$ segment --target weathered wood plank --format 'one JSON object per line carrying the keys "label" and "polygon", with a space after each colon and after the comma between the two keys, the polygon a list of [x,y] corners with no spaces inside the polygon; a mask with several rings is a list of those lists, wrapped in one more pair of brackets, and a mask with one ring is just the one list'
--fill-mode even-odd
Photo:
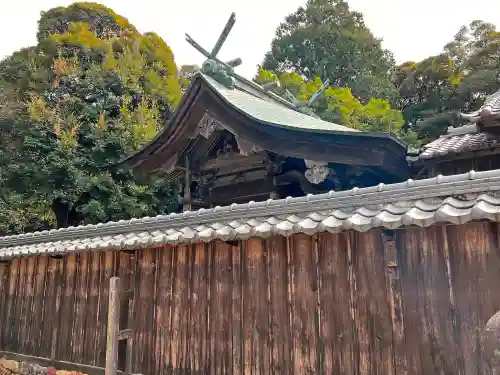
{"label": "weathered wood plank", "polygon": [[406,345],[406,351],[408,358],[408,374],[423,374],[425,364],[421,362],[431,358],[424,327],[425,311],[423,276],[423,268],[427,266],[426,261],[422,254],[420,239],[417,231],[410,231],[404,236],[405,247],[403,252],[401,261],[403,306],[405,327]]}
{"label": "weathered wood plank", "polygon": [[19,352],[23,352],[24,347],[24,343],[28,338],[26,334],[27,328],[26,320],[28,313],[26,306],[27,301],[28,297],[27,292],[29,274],[28,266],[29,262],[29,258],[24,258],[20,260],[19,293],[17,297],[17,306],[15,320],[19,324],[19,328],[15,339],[15,347]]}
{"label": "weathered wood plank", "polygon": [[139,368],[146,373],[152,373],[152,355],[145,355],[145,353],[154,353],[152,345],[152,336],[154,317],[154,311],[152,300],[154,297],[153,292],[155,275],[154,256],[154,251],[151,249],[145,249],[141,254],[139,262],[141,275],[140,280],[139,297],[136,314],[140,314],[141,318],[136,322],[138,323],[139,339],[136,345],[140,348],[137,359]]}
{"label": "weathered wood plank", "polygon": [[232,305],[231,336],[232,346],[231,350],[232,362],[232,372],[236,375],[242,375],[244,372],[243,359],[244,361],[244,351],[243,310],[243,296],[242,273],[242,250],[241,241],[238,241],[231,249],[231,261],[232,273],[231,277],[232,289]]}
{"label": "weathered wood plank", "polygon": [[206,368],[205,372],[210,375],[215,374],[216,359],[214,358],[215,348],[215,321],[217,317],[215,315],[216,308],[215,307],[215,302],[214,292],[216,283],[215,266],[215,244],[212,242],[207,244],[205,249],[206,253],[207,265],[207,319],[205,324],[207,328],[206,335]]}
{"label": "weathered wood plank", "polygon": [[135,252],[125,251],[119,251],[116,256],[116,274],[120,279],[121,286],[120,295],[120,313],[119,326],[120,330],[130,329],[130,339],[124,340],[120,340],[118,344],[118,370],[126,371],[128,365],[128,372],[131,372],[131,368],[132,359],[130,355],[133,341],[133,337],[132,322],[129,318],[129,308],[131,304],[133,304],[134,291],[130,289],[132,280],[131,273],[133,270],[132,258],[135,258]]}
{"label": "weathered wood plank", "polygon": [[39,277],[37,280],[37,291],[39,318],[37,325],[37,329],[38,343],[36,349],[32,352],[38,356],[42,355],[44,346],[46,341],[48,341],[46,336],[44,334],[46,327],[46,322],[45,324],[48,299],[49,292],[48,291],[48,285],[50,262],[50,256],[41,256],[38,263],[39,267],[38,266]]}
{"label": "weathered wood plank", "polygon": [[384,249],[376,232],[369,232],[362,236],[353,236],[352,246],[353,262],[353,269],[356,281],[356,293],[354,297],[356,301],[355,320],[357,336],[357,343],[359,358],[359,368],[360,374],[394,374],[392,324],[386,287],[386,273],[387,267],[384,261]]}
{"label": "weathered wood plank", "polygon": [[[147,282],[149,271],[147,270],[148,266],[148,260],[150,257],[148,251],[137,252],[137,276],[135,282],[135,289],[136,293],[134,297],[135,307],[134,313],[136,317],[134,320],[134,347],[141,348],[133,352],[133,361],[135,365],[134,369],[145,369],[144,362],[144,352],[146,344],[146,322],[147,318],[146,311],[148,292],[149,287]],[[140,319],[136,318],[140,316]]]}
{"label": "weathered wood plank", "polygon": [[266,347],[266,341],[268,332],[267,293],[267,287],[265,284],[265,279],[267,274],[264,254],[261,240],[257,239],[251,239],[245,243],[243,254],[244,258],[243,292],[244,306],[243,327],[245,345],[244,364],[245,374],[254,374],[263,373],[264,369],[269,368],[269,353]]}
{"label": "weathered wood plank", "polygon": [[290,240],[293,263],[292,271],[293,273],[294,291],[292,299],[293,319],[292,323],[294,359],[294,374],[314,373],[317,368],[317,339],[315,325],[315,321],[317,321],[317,300],[315,291],[313,285],[315,278],[316,267],[313,257],[314,249],[311,237],[304,234],[293,235]]}
{"label": "weathered wood plank", "polygon": [[204,362],[206,346],[206,341],[207,329],[206,324],[208,311],[207,296],[207,269],[205,244],[201,243],[190,247],[191,278],[189,306],[189,316],[190,334],[187,342],[188,352],[188,368],[193,372],[203,372],[207,370],[204,367]]}
{"label": "weathered wood plank", "polygon": [[[109,294],[107,284],[112,276],[120,276],[125,290],[133,291],[133,313],[130,323],[122,316],[120,330],[132,328],[133,354],[133,371],[152,375],[197,374],[393,374],[486,374],[481,357],[480,332],[485,323],[500,307],[499,283],[500,249],[498,224],[476,223],[459,226],[398,229],[393,241],[384,242],[380,231],[294,236],[288,239],[277,236],[231,243],[218,242],[137,250],[133,252],[93,252],[67,255],[62,259],[40,256],[0,263],[0,349],[21,352],[39,357],[62,359],[93,365],[104,365]],[[127,310],[124,302],[119,310]]]}
{"label": "weathered wood plank", "polygon": [[[72,329],[75,318],[75,278],[77,258],[77,254],[73,253],[65,257],[64,268],[64,286],[62,298],[61,312],[62,320],[67,324],[61,324],[61,334],[60,332],[61,339],[59,343],[59,353],[58,358],[67,361],[74,361],[73,348],[74,337],[72,335]],[[73,317],[71,320],[64,317]]]}
{"label": "weathered wood plank", "polygon": [[138,278],[138,270],[137,251],[131,254],[129,253],[130,257],[127,263],[129,268],[126,273],[128,276],[126,277],[128,288],[133,290],[133,297],[127,295],[127,300],[128,304],[126,313],[127,315],[127,326],[133,330],[133,336],[131,340],[127,341],[126,350],[125,371],[130,374],[134,372],[136,365],[133,360],[135,352],[139,350],[136,345],[137,340],[136,323],[135,314],[137,306],[137,301],[138,299],[136,290],[136,281]]}
{"label": "weathered wood plank", "polygon": [[42,315],[44,318],[41,323],[40,334],[42,338],[41,345],[39,349],[38,356],[43,357],[50,358],[52,331],[52,324],[55,323],[55,319],[49,319],[45,317],[54,317],[53,312],[55,308],[55,303],[54,305],[56,289],[55,288],[56,264],[56,260],[47,255],[46,260],[46,274],[44,284],[45,284],[44,289]]}
{"label": "weathered wood plank", "polygon": [[[457,309],[450,256],[450,243],[447,232],[446,226],[441,226],[432,231],[436,234],[435,242],[438,250],[430,249],[431,254],[437,253],[434,265],[435,269],[430,271],[432,275],[436,275],[438,280],[434,285],[428,287],[431,293],[436,289],[436,296],[435,300],[436,306],[435,310],[438,314],[436,327],[437,326],[440,333],[438,345],[441,353],[441,358],[444,358],[443,365],[445,372],[463,374],[463,358],[460,353],[458,339],[459,336],[457,318]],[[421,230],[419,236],[428,237],[430,231],[425,231]],[[441,264],[444,264],[445,273],[442,275],[442,268]],[[447,299],[445,296],[441,297],[441,294],[447,294]]]}
{"label": "weathered wood plank", "polygon": [[270,290],[270,350],[272,362],[271,374],[280,374],[285,373],[292,374],[292,363],[291,358],[292,346],[288,336],[291,331],[289,317],[290,312],[288,296],[288,276],[287,253],[286,240],[281,237],[273,237],[267,241],[268,274]]}
{"label": "weathered wood plank", "polygon": [[9,303],[9,281],[10,261],[4,261],[0,263],[0,348],[3,348],[5,344],[5,339],[7,331],[5,327],[6,325],[5,318],[6,320],[7,311]]}
{"label": "weathered wood plank", "polygon": [[484,363],[481,357],[480,337],[481,329],[487,321],[500,307],[500,299],[498,293],[498,288],[500,277],[497,266],[500,262],[498,251],[498,241],[489,223],[476,223],[467,225],[467,232],[458,227],[449,227],[447,231],[449,246],[453,288],[457,312],[458,330],[460,334],[457,338],[463,360],[463,374],[480,374],[485,371]]}
{"label": "weathered wood plank", "polygon": [[259,365],[260,373],[266,374],[270,374],[271,362],[269,344],[270,327],[269,322],[270,313],[269,298],[268,260],[269,255],[265,249],[263,241],[259,239],[254,242],[254,246],[259,248],[260,255],[259,264],[258,286],[257,305],[257,327],[259,335],[258,336],[258,353],[260,361]]}
{"label": "weathered wood plank", "polygon": [[116,252],[103,252],[100,260],[99,279],[100,277],[99,299],[99,306],[96,339],[97,337],[96,347],[97,351],[97,366],[101,367],[105,367],[106,355],[107,329],[106,324],[101,323],[107,321],[108,313],[109,289],[109,280],[116,275],[115,267],[116,263],[115,258]]}
{"label": "weathered wood plank", "polygon": [[50,352],[50,358],[58,358],[58,344],[61,340],[60,336],[62,319],[61,312],[62,296],[64,292],[64,259],[54,259],[55,263],[54,266],[56,270],[55,273],[54,285],[55,291],[55,300],[51,302],[56,306],[51,316],[55,317],[55,318],[52,324],[52,336]]}
{"label": "weathered wood plank", "polygon": [[401,257],[396,245],[396,238],[397,234],[393,231],[381,232],[382,246],[384,250],[384,262],[386,277],[386,290],[392,326],[391,328],[392,338],[393,362],[392,374],[408,374],[408,370],[407,357],[405,349],[405,334],[404,316],[402,300],[401,271]]}
{"label": "weathered wood plank", "polygon": [[107,327],[106,358],[105,375],[116,375],[118,370],[118,342],[120,333],[119,329],[120,311],[120,299],[121,285],[119,277],[110,278]]}
{"label": "weathered wood plank", "polygon": [[155,359],[158,354],[157,342],[156,340],[158,328],[156,324],[156,313],[157,311],[156,306],[158,302],[158,296],[159,270],[158,266],[159,258],[158,253],[155,249],[151,249],[152,255],[152,275],[150,287],[150,295],[148,299],[150,321],[148,321],[147,333],[149,340],[150,349],[153,354],[152,356],[148,356],[149,359],[148,364],[148,368],[151,373],[156,372],[156,359]]}
{"label": "weathered wood plank", "polygon": [[354,374],[360,374],[360,353],[358,345],[358,335],[356,322],[357,304],[357,281],[354,263],[355,257],[355,252],[354,243],[356,234],[352,232],[344,232],[342,235],[345,240],[346,247],[347,271],[349,290],[348,299],[349,313],[352,323],[350,328],[352,333],[353,345],[351,353],[351,358],[353,365],[353,370]]}
{"label": "weathered wood plank", "polygon": [[231,293],[232,265],[230,259],[230,247],[221,241],[216,241],[214,248],[214,254],[215,278],[212,291],[213,310],[214,324],[215,349],[214,353],[215,365],[215,374],[227,374],[232,366],[229,360],[229,355],[231,342],[229,338],[229,327],[231,323],[231,301],[232,303]]}
{"label": "weathered wood plank", "polygon": [[16,279],[18,272],[18,267],[19,261],[15,259],[11,261],[9,269],[9,276],[7,293],[8,299],[5,313],[4,318],[4,327],[10,326],[10,329],[6,331],[3,336],[3,340],[2,347],[6,350],[11,349],[11,344],[12,336],[17,328],[13,321],[12,317],[14,313],[15,296],[18,291],[17,286]]}
{"label": "weathered wood plank", "polygon": [[[150,299],[152,314],[152,324],[150,334],[152,342],[153,356],[151,356],[151,372],[157,372],[160,367],[161,357],[160,334],[161,326],[158,315],[161,313],[158,308],[160,297],[160,291],[159,289],[161,278],[160,266],[161,262],[161,252],[156,249],[152,249],[153,264],[154,274],[152,290],[152,295]],[[133,298],[133,290],[129,290],[128,292],[122,292],[123,296],[127,298],[131,295]],[[122,324],[122,328],[128,327],[131,323],[126,326]]]}
{"label": "weathered wood plank", "polygon": [[[120,308],[120,329],[133,329],[133,320],[131,315],[134,302],[135,292],[134,290],[135,286],[135,274],[136,252],[124,251],[118,252],[117,261],[117,271],[121,281],[122,288],[120,296],[121,305]],[[121,350],[126,351],[128,356],[128,350],[132,348],[127,345],[122,345]],[[155,261],[158,270],[160,268],[158,262],[160,261]],[[131,362],[131,358],[126,358],[126,362],[130,360]],[[156,250],[155,253],[160,254]]]}
{"label": "weathered wood plank", "polygon": [[189,287],[187,284],[188,277],[189,259],[188,255],[189,247],[185,245],[176,247],[176,257],[174,265],[174,285],[172,311],[172,356],[171,354],[173,370],[176,371],[180,371],[184,368],[185,352],[185,337],[186,333],[184,317],[189,306],[188,303],[188,291]]}
{"label": "weathered wood plank", "polygon": [[[166,370],[171,364],[170,360],[169,345],[171,341],[170,330],[170,308],[172,300],[172,258],[173,252],[172,247],[163,247],[156,250],[160,255],[159,266],[159,297],[156,316],[160,346],[160,354],[158,364],[157,373],[162,375],[166,374]],[[141,349],[137,346],[136,346],[138,351]],[[134,371],[138,371],[135,367]]]}
{"label": "weathered wood plank", "polygon": [[323,234],[319,236],[318,252],[319,274],[322,281],[320,292],[322,328],[321,335],[324,348],[324,374],[336,374],[355,375],[352,352],[354,351],[353,322],[350,311],[350,289],[348,271],[348,264],[346,244],[344,236],[328,234]]}
{"label": "weathered wood plank", "polygon": [[96,358],[97,347],[96,349],[97,335],[96,327],[98,323],[99,299],[99,286],[100,252],[89,252],[89,277],[87,301],[87,309],[85,327],[86,334],[85,337],[84,356],[86,363],[95,366],[97,362]]}
{"label": "weathered wood plank", "polygon": [[27,259],[27,265],[26,296],[25,309],[24,313],[27,316],[23,319],[23,323],[26,327],[24,334],[25,339],[22,340],[21,351],[24,352],[33,352],[34,344],[34,339],[32,334],[33,328],[33,318],[37,311],[33,308],[34,303],[35,287],[35,279],[37,271],[36,269],[37,267],[38,257],[31,257]]}
{"label": "weathered wood plank", "polygon": [[83,363],[85,360],[84,356],[85,334],[86,315],[88,312],[88,305],[87,301],[88,293],[88,285],[90,260],[90,256],[89,252],[83,252],[78,255],[78,261],[76,266],[75,303],[76,303],[75,310],[75,321],[73,327],[73,362],[78,363]]}

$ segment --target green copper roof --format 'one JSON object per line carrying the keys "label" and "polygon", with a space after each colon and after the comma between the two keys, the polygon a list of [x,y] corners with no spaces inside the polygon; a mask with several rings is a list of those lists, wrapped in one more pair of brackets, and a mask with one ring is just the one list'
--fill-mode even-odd
{"label": "green copper roof", "polygon": [[352,134],[362,136],[393,139],[402,146],[406,147],[405,143],[386,133],[375,133],[363,132],[340,125],[321,120],[308,107],[314,99],[318,97],[328,85],[328,80],[304,107],[288,101],[266,90],[262,87],[235,73],[234,69],[243,62],[238,58],[225,62],[220,60],[217,56],[234,25],[236,21],[235,13],[232,13],[211,52],[203,47],[186,33],[186,41],[194,48],[207,58],[203,64],[200,71],[195,79],[202,79],[211,86],[221,99],[252,120],[263,123],[293,130],[323,133]]}
{"label": "green copper roof", "polygon": [[[364,147],[364,152],[371,147],[378,149],[380,159],[388,155],[392,169],[396,168],[395,163],[398,159],[403,169],[407,170],[407,164],[405,159],[407,144],[389,133],[365,132],[322,120],[312,111],[311,104],[328,87],[328,79],[323,85],[307,102],[298,101],[289,93],[285,91],[288,100],[273,93],[268,86],[264,87],[237,74],[233,69],[242,63],[241,59],[233,59],[226,62],[220,60],[217,55],[235,22],[235,16],[232,14],[211,53],[186,34],[186,41],[207,58],[200,69],[191,80],[191,84],[173,115],[165,125],[162,131],[137,153],[124,160],[121,164],[139,168],[143,161],[156,154],[160,160],[144,164],[144,170],[154,171],[159,168],[173,168],[179,155],[198,134],[202,123],[193,123],[203,121],[202,113],[212,110],[206,106],[210,101],[205,99],[216,97],[223,111],[228,110],[227,114],[208,113],[215,117],[219,115],[227,120],[226,128],[236,136],[238,132],[246,134],[255,145],[278,154],[308,159],[313,155],[321,160],[329,160],[335,152],[337,162],[345,147],[353,149],[360,145]],[[231,121],[236,111],[250,121]],[[365,155],[363,160],[371,159],[372,155]],[[295,142],[284,142],[287,137]],[[318,142],[322,144],[322,148],[318,151]],[[352,164],[352,160],[344,159]]]}
{"label": "green copper roof", "polygon": [[237,78],[233,88],[229,88],[205,74],[199,73],[203,80],[209,84],[219,95],[225,101],[241,112],[258,121],[295,130],[323,132],[346,132],[350,133],[355,132],[360,133],[358,130],[325,121],[300,112],[292,107],[292,105],[274,95],[267,93],[262,90]]}

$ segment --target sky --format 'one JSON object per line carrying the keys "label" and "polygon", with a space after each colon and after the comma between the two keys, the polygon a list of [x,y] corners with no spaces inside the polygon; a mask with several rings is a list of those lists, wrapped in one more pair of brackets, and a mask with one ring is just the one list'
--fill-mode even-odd
{"label": "sky", "polygon": [[[225,60],[240,57],[244,63],[236,71],[250,79],[255,74],[256,68],[269,48],[276,29],[285,16],[293,12],[300,6],[305,4],[305,0],[128,0],[101,0],[101,2],[126,18],[142,32],[153,31],[160,35],[173,50],[177,65],[188,64],[201,64],[204,58],[183,39],[186,32],[208,50],[212,48],[232,11],[236,13],[236,23],[219,56]],[[480,19],[496,24],[500,29],[500,0],[421,0],[417,1],[403,0],[348,0],[351,8],[364,14],[365,22],[375,35],[383,40],[383,47],[392,51],[398,63],[411,60],[416,61],[440,52],[445,44],[450,41],[461,26],[475,19]],[[37,22],[42,11],[58,6],[68,5],[75,1],[59,0],[0,0],[0,59],[19,49],[36,43]]]}

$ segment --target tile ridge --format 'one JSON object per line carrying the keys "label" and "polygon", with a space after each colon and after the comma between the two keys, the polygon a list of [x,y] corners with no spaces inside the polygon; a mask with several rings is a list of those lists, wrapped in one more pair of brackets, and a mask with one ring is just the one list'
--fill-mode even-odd
{"label": "tile ridge", "polygon": [[399,183],[352,189],[338,192],[331,191],[327,193],[294,198],[289,197],[284,199],[245,203],[181,213],[138,218],[72,227],[0,237],[0,247],[14,246],[23,244],[65,240],[77,238],[112,235],[166,227],[177,228],[223,220],[233,220],[239,218],[246,218],[308,212],[316,210],[339,209],[346,207],[362,207],[366,205],[416,200],[435,197],[444,197],[459,194],[476,193],[500,190],[500,169],[480,172],[471,171],[465,174],[446,176],[438,176],[434,178],[421,180],[409,180]]}

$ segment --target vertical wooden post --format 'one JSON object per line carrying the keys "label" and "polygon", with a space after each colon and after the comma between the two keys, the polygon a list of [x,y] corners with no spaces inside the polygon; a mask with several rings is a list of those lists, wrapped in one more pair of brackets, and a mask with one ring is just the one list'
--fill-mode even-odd
{"label": "vertical wooden post", "polygon": [[118,367],[118,337],[119,329],[120,307],[120,279],[117,277],[112,277],[110,281],[109,294],[108,320],[107,333],[106,362],[105,375],[117,375]]}

